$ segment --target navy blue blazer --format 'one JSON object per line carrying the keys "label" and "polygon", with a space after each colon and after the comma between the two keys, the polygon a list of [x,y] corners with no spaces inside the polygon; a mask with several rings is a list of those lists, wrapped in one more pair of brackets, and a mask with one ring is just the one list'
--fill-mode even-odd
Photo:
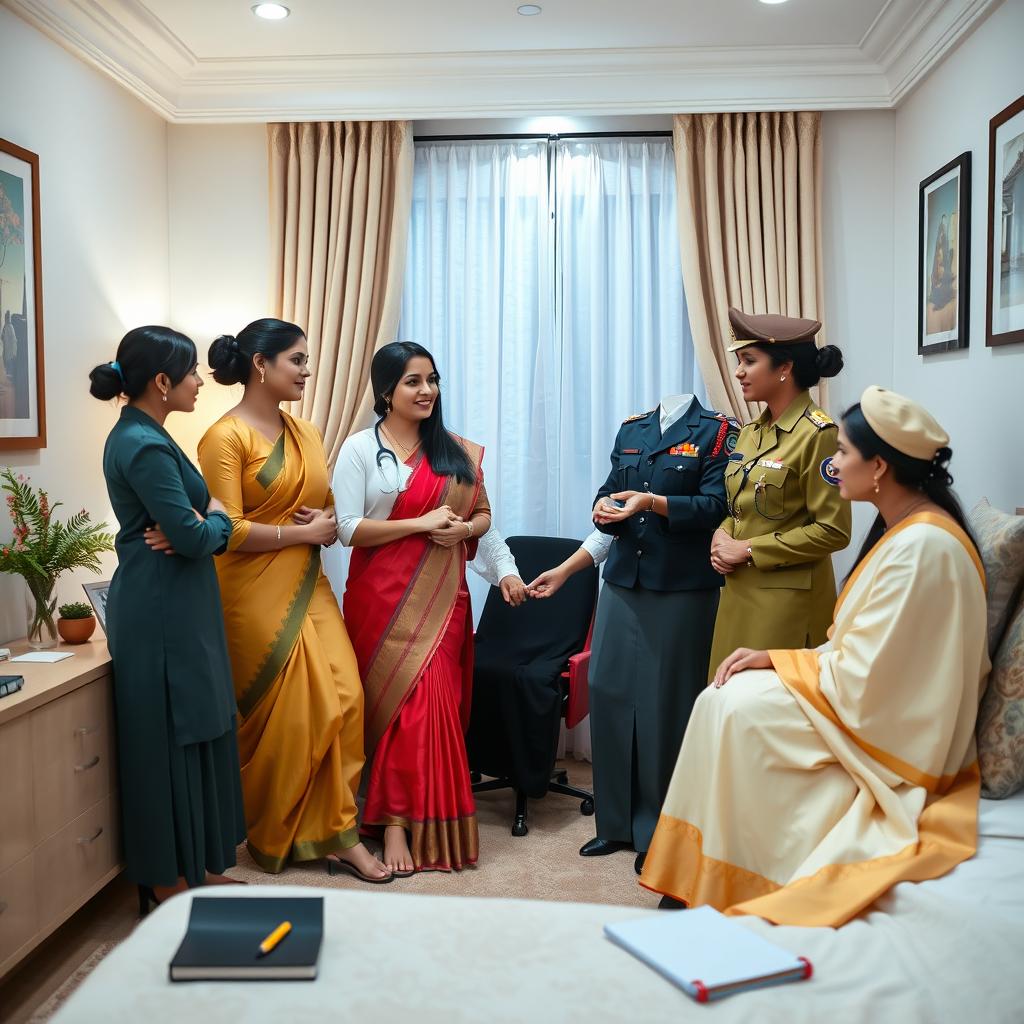
{"label": "navy blue blazer", "polygon": [[611,470],[594,501],[623,490],[648,491],[667,498],[668,518],[653,512],[641,512],[620,523],[597,525],[599,530],[615,537],[604,570],[605,581],[627,588],[639,586],[652,591],[677,591],[719,588],[724,578],[710,566],[710,539],[727,515],[724,474],[729,455],[735,448],[740,426],[736,421],[703,408],[694,397],[688,411],[662,435],[660,427],[660,409],[626,420],[620,427],[611,456]]}

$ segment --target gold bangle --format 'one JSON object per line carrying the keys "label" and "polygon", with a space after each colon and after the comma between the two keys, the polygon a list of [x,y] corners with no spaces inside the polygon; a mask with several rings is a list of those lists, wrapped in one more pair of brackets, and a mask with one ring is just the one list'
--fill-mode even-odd
{"label": "gold bangle", "polygon": [[467,537],[472,537],[474,534],[474,525],[472,520],[468,520],[465,524],[468,528],[469,532]]}

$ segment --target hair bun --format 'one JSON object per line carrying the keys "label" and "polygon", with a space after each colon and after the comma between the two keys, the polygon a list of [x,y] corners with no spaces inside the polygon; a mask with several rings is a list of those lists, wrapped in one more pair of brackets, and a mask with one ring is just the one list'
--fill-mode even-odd
{"label": "hair bun", "polygon": [[816,367],[821,377],[834,377],[842,370],[844,363],[841,351],[836,345],[826,345],[816,351]]}
{"label": "hair bun", "polygon": [[90,394],[95,398],[106,401],[116,398],[123,393],[124,383],[121,375],[111,362],[99,364],[89,373],[90,385]]}
{"label": "hair bun", "polygon": [[940,482],[947,487],[953,486],[953,479],[947,468],[953,453],[949,447],[940,447],[931,461],[931,466],[928,472],[928,479]]}
{"label": "hair bun", "polygon": [[221,335],[211,344],[208,355],[208,361],[216,381],[224,385],[230,385],[245,381],[248,375],[248,363],[236,338],[231,335]]}

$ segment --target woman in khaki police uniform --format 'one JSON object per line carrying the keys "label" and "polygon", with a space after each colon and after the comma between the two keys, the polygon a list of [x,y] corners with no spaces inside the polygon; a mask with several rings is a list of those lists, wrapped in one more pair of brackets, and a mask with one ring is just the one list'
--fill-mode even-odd
{"label": "woman in khaki police uniform", "polygon": [[738,352],[737,376],[747,402],[765,402],[765,413],[741,430],[724,476],[729,515],[714,536],[711,551],[712,566],[726,577],[717,617],[708,677],[739,646],[760,649],[816,647],[825,641],[837,594],[830,556],[848,545],[851,531],[851,507],[840,495],[831,460],[837,449],[837,426],[812,400],[807,390],[842,370],[843,361],[838,347],[817,348],[813,340],[822,325],[816,321],[772,315],[750,315],[730,308],[729,315],[735,340],[729,351]]}

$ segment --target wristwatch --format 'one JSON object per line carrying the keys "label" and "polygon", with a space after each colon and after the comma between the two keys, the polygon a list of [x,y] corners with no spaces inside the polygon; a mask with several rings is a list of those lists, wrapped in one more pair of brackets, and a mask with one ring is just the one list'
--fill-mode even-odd
{"label": "wristwatch", "polygon": [[753,560],[752,547],[748,546],[746,550],[747,558],[746,566],[753,566],[754,564]]}

